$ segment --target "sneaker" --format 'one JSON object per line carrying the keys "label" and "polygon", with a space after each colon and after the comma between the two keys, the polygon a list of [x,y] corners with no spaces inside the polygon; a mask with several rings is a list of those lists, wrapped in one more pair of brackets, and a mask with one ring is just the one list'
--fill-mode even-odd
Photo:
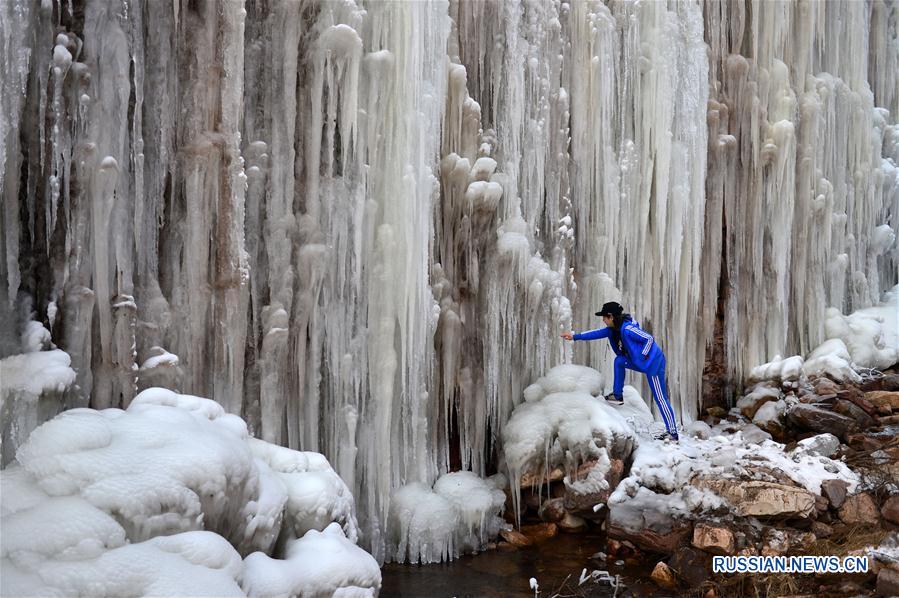
{"label": "sneaker", "polygon": [[680,437],[676,434],[672,434],[666,431],[652,435],[655,440],[669,441],[678,442]]}
{"label": "sneaker", "polygon": [[604,397],[608,403],[614,405],[623,405],[624,401],[622,395],[617,395],[613,393],[608,394]]}

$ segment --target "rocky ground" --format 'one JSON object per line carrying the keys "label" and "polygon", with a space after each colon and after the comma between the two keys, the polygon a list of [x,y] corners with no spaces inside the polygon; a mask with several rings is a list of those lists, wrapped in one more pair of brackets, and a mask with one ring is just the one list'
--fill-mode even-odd
{"label": "rocky ground", "polygon": [[[882,373],[875,371],[855,382],[842,382],[826,377],[760,381],[746,391],[732,410],[712,406],[685,431],[679,444],[641,440],[634,450],[628,444],[608,449],[609,464],[603,464],[605,484],[577,484],[590,478],[596,462],[588,460],[572,472],[560,467],[527,473],[521,478],[520,528],[503,530],[500,541],[487,547],[510,551],[543,541],[560,532],[574,533],[598,527],[606,532],[607,545],[597,547],[598,568],[624,563],[653,567],[650,581],[631,584],[629,591],[637,595],[754,596],[832,595],[837,596],[899,596],[899,375],[893,367]],[[869,573],[853,575],[712,575],[711,564],[714,555],[869,555]],[[505,515],[511,524],[515,518],[510,495]]]}

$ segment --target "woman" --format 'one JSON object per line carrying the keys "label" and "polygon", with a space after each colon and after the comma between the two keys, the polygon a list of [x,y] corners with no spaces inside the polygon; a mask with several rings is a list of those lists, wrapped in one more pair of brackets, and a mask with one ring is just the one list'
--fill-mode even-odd
{"label": "woman", "polygon": [[615,353],[613,393],[605,397],[611,404],[623,405],[623,390],[625,370],[630,369],[644,373],[647,377],[655,401],[662,416],[667,432],[659,437],[678,441],[678,435],[675,415],[668,398],[665,377],[665,357],[661,349],[650,334],[642,330],[629,314],[625,314],[621,305],[616,302],[607,302],[596,315],[602,317],[606,327],[578,334],[567,332],[560,335],[567,340],[591,340],[608,338],[612,348]]}

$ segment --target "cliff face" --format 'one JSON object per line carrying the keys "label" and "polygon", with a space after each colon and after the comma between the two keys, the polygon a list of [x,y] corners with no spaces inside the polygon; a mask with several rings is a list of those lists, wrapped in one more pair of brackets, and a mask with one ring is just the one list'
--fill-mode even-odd
{"label": "cliff face", "polygon": [[872,304],[897,281],[899,56],[896,2],[543,2],[439,2],[265,1],[13,0],[0,5],[2,86],[0,178],[4,261],[0,265],[10,303],[26,295],[77,373],[64,406],[123,407],[144,386],[160,385],[216,399],[268,441],[326,453],[359,500],[361,528],[377,553],[390,490],[407,480],[431,481],[447,467],[454,428],[463,466],[483,475],[496,439],[525,386],[552,366],[572,359],[611,373],[607,350],[598,343],[566,347],[558,332],[600,326],[593,313],[606,300],[620,300],[665,347],[674,409],[690,419],[700,406],[703,370],[719,325],[716,358],[732,381],[775,356],[807,352],[823,341],[826,307],[849,311]]}

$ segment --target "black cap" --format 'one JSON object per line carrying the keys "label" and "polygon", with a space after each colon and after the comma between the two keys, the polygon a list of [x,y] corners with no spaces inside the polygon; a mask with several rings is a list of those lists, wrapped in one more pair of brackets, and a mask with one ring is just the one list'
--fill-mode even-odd
{"label": "black cap", "polygon": [[623,313],[623,307],[619,303],[615,302],[606,302],[600,311],[595,313],[596,316],[615,316],[619,315]]}

